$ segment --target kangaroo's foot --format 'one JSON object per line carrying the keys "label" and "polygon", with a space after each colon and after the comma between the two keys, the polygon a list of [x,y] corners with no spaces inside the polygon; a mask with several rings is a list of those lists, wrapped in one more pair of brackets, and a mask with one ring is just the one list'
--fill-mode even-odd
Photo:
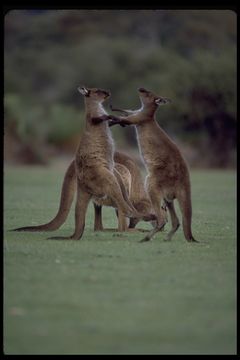
{"label": "kangaroo's foot", "polygon": [[193,242],[197,243],[201,243],[192,236],[191,238],[187,239],[187,241],[193,243]]}
{"label": "kangaroo's foot", "polygon": [[102,230],[97,230],[100,232],[127,232],[131,233],[138,232],[144,232],[142,233],[146,232],[146,233],[150,231],[146,229],[132,228],[128,228],[125,230],[121,230],[114,228],[116,229],[112,228],[106,228]]}
{"label": "kangaroo's foot", "polygon": [[162,223],[161,224],[156,226],[155,228],[148,232],[148,234],[141,240],[138,242],[146,242],[150,241],[157,232],[161,231],[161,230],[164,226],[166,223],[164,222]]}
{"label": "kangaroo's foot", "polygon": [[48,237],[47,240],[79,240],[79,239],[73,236],[56,236],[52,237]]}

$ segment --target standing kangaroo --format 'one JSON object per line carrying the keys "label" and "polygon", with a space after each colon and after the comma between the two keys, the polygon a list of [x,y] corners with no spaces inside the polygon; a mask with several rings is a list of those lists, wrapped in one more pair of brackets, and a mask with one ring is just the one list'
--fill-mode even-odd
{"label": "standing kangaroo", "polygon": [[134,208],[129,199],[120,175],[118,171],[114,168],[113,154],[114,150],[113,142],[107,121],[109,117],[101,104],[110,96],[110,93],[104,90],[95,88],[89,89],[83,87],[78,89],[85,99],[86,117],[86,128],[77,150],[75,158],[69,166],[64,178],[62,189],[61,200],[58,213],[54,219],[48,223],[43,225],[14,229],[18,231],[36,231],[53,230],[59,227],[65,220],[68,214],[74,195],[76,183],[77,183],[77,194],[75,214],[75,231],[73,235],[68,237],[52,237],[52,239],[80,239],[84,231],[86,211],[91,198],[103,198],[107,196],[111,198],[118,208],[125,216],[130,217],[142,218],[147,221],[154,219],[154,215],[148,216],[143,216]]}
{"label": "standing kangaroo", "polygon": [[189,172],[185,161],[176,145],[168,136],[158,124],[154,117],[158,106],[170,102],[170,100],[156,95],[154,93],[143,88],[139,88],[138,91],[142,106],[139,110],[133,111],[128,110],[112,109],[114,111],[121,111],[127,116],[122,116],[118,117],[112,116],[112,124],[118,123],[123,126],[133,124],[136,128],[138,144],[148,171],[147,184],[148,191],[157,219],[157,224],[155,228],[149,232],[142,241],[149,241],[156,233],[162,229],[165,224],[165,220],[161,208],[161,201],[164,200],[170,214],[172,226],[171,230],[167,235],[166,240],[171,240],[173,235],[179,227],[179,221],[174,208],[174,199],[178,199],[182,216],[182,222],[184,234],[187,241],[192,242],[197,242],[192,235],[191,226],[192,211],[190,181]]}
{"label": "standing kangaroo", "polygon": [[[138,211],[142,211],[142,213],[150,214],[152,210],[152,205],[144,188],[143,179],[142,181],[140,170],[131,157],[121,152],[115,151],[114,156],[114,171],[119,173],[130,200]],[[16,231],[28,231],[32,232],[43,231],[53,231],[58,229],[65,222],[70,211],[77,185],[77,180],[74,160],[72,160],[66,171],[62,185],[60,202],[58,211],[55,217],[50,222],[41,225],[21,227],[13,230]],[[95,212],[94,215],[94,231],[102,231],[104,230],[102,222],[102,206],[107,206],[116,207],[116,206],[111,199],[107,197],[99,199],[93,197],[92,200]],[[125,231],[129,228],[134,228],[140,219],[136,218],[131,218],[129,227],[125,216],[117,211],[118,221],[118,231]]]}

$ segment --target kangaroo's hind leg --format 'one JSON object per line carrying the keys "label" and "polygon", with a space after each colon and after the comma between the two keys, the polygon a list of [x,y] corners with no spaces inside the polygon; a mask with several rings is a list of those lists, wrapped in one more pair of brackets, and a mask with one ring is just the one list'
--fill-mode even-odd
{"label": "kangaroo's hind leg", "polygon": [[123,232],[127,231],[128,227],[127,222],[127,220],[123,213],[120,211],[118,211],[118,230],[119,232]]}
{"label": "kangaroo's hind leg", "polygon": [[125,187],[121,176],[119,172],[115,169],[114,170],[114,174],[118,182],[124,199],[127,203],[132,209],[133,211],[137,211],[136,210],[130,200],[129,197],[128,193]]}
{"label": "kangaroo's hind leg", "polygon": [[172,227],[171,231],[168,233],[165,239],[165,241],[170,241],[173,235],[177,230],[180,224],[179,225],[179,220],[177,216],[175,211],[173,199],[172,201],[167,201],[165,198],[165,203],[169,211],[171,219]]}
{"label": "kangaroo's hind leg", "polygon": [[141,216],[134,207],[127,202],[124,198],[121,187],[120,186],[118,180],[114,174],[110,171],[106,169],[102,169],[101,174],[98,179],[98,184],[100,184],[101,190],[104,194],[110,197],[116,205],[118,210],[122,212],[125,216],[130,217],[141,217]]}
{"label": "kangaroo's hind leg", "polygon": [[166,220],[163,214],[163,211],[161,207],[162,198],[162,194],[160,190],[149,184],[148,187],[148,194],[149,194],[152,205],[153,208],[157,218],[156,225],[141,241],[142,242],[143,242],[151,240],[156,233],[162,230],[166,223]]}
{"label": "kangaroo's hind leg", "polygon": [[100,205],[96,205],[98,204],[93,203],[94,207],[94,231],[103,231],[102,214],[102,206]]}

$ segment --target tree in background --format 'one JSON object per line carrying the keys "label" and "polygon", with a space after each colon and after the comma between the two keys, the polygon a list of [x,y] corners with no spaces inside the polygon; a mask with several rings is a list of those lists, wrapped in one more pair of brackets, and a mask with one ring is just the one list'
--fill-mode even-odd
{"label": "tree in background", "polygon": [[[235,165],[236,129],[236,13],[227,10],[42,10],[14,10],[5,15],[5,57],[4,68],[5,138],[6,150],[9,143],[16,144],[15,159],[20,149],[32,154],[30,162],[46,162],[50,148],[73,152],[84,125],[83,110],[83,102],[76,91],[77,85],[97,86],[111,90],[113,103],[121,107],[135,108],[139,106],[137,87],[143,86],[173,100],[172,106],[161,108],[157,114],[160,125],[177,141],[181,140],[195,151],[194,165],[217,166],[225,167]],[[123,129],[114,127],[114,136],[119,146],[135,146],[135,135],[133,129]],[[18,161],[27,161],[23,155]]]}

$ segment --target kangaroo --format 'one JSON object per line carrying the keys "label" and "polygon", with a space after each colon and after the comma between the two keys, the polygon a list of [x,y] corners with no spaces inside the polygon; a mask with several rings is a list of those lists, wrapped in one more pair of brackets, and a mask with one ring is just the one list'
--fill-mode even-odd
{"label": "kangaroo", "polygon": [[[115,151],[114,158],[115,163],[114,167],[119,173],[122,178],[124,186],[130,198],[130,200],[138,211],[144,213],[151,213],[152,209],[151,203],[145,189],[139,168],[130,156],[121,152]],[[66,220],[69,213],[77,186],[75,166],[74,159],[68,167],[64,177],[61,193],[60,203],[58,211],[55,217],[49,222],[42,225],[21,227],[13,230],[14,231],[53,231],[58,229]],[[93,198],[93,202],[95,211],[94,227],[94,231],[102,231],[104,230],[102,222],[102,212],[101,210],[102,206],[110,206],[117,207],[110,198],[100,199]],[[122,214],[118,212],[118,231],[126,231],[135,227],[139,220],[138,218],[130,218],[129,226],[128,227],[126,219]]]}
{"label": "kangaroo", "polygon": [[[77,183],[75,167],[74,160],[70,164],[65,174],[63,183],[62,187],[60,203],[58,211],[54,219],[47,223],[42,225],[21,227],[13,230],[16,231],[28,231],[32,232],[36,231],[52,231],[56,230],[65,222],[70,210],[77,187]],[[106,197],[101,199],[93,198],[92,200],[94,205],[95,211],[94,230],[96,231],[103,230],[101,215],[101,209],[100,209],[103,205],[116,207],[112,200]],[[120,164],[115,163],[114,170],[117,170],[122,178],[123,183],[128,195],[130,193],[131,179],[131,175],[128,169],[124,166]],[[127,227],[126,218],[120,213],[118,216],[118,231],[126,231]]]}
{"label": "kangaroo", "polygon": [[[64,177],[61,193],[60,203],[58,211],[55,217],[49,222],[42,225],[21,227],[13,230],[16,231],[53,231],[58,229],[66,220],[69,213],[77,187],[77,183],[74,159],[68,167]],[[133,179],[135,175],[130,172],[126,166],[124,166],[124,158],[132,160],[129,156],[119,152],[114,152],[114,161],[117,157],[119,164],[115,160],[114,170],[118,172],[122,178],[123,183],[128,195],[131,194],[134,188],[133,185],[134,180]],[[93,197],[92,201],[95,209],[94,224],[94,231],[102,231],[104,230],[102,222],[102,212],[101,210],[102,206],[111,206],[116,208],[116,204],[108,197],[99,199]],[[117,211],[118,221],[118,231],[127,231],[128,227],[126,217]],[[129,228],[133,228],[132,223],[133,219],[135,226],[139,220],[138,218],[130,218],[130,224]],[[152,207],[147,208],[144,213],[150,213]],[[138,166],[134,162],[133,166]],[[151,202],[147,198],[146,201]],[[134,208],[140,208],[138,206]],[[144,208],[140,207],[144,211]],[[120,162],[121,159],[122,165]]]}
{"label": "kangaroo", "polygon": [[[141,213],[145,214],[149,214],[153,212],[151,202],[144,185],[144,180],[143,182],[141,171],[139,167],[133,159],[128,155],[122,152],[115,151],[114,156],[115,165],[123,178],[124,184],[128,190],[129,194],[129,198],[134,207]],[[125,221],[121,219],[122,227],[119,223],[118,230],[121,231],[132,231],[140,220],[137,218],[130,218],[129,226],[127,228],[126,222],[126,218],[124,217]],[[94,230],[103,230],[103,227],[101,217],[101,206],[94,204],[95,208],[95,223]],[[124,175],[124,174],[119,167],[121,165],[129,170],[129,175]],[[109,203],[104,203],[105,200],[102,200],[100,205],[105,205],[109,206]],[[145,230],[137,229],[136,231],[147,231]],[[129,180],[131,182],[129,185]],[[166,210],[165,215],[166,217]]]}
{"label": "kangaroo", "polygon": [[176,214],[174,206],[174,199],[177,199],[179,204],[182,215],[182,223],[184,235],[187,241],[192,242],[197,242],[192,235],[191,226],[192,211],[191,198],[190,178],[187,165],[175,143],[169,137],[158,124],[155,118],[155,114],[159,105],[170,103],[169,99],[154,94],[154,93],[143,88],[139,88],[138,91],[142,106],[141,108],[135,111],[128,110],[112,109],[114,111],[122,111],[125,116],[116,117],[112,115],[112,125],[117,123],[123,126],[128,125],[135,125],[139,148],[148,171],[147,182],[147,187],[154,211],[157,217],[157,224],[155,228],[148,233],[142,241],[149,241],[156,233],[162,229],[165,224],[165,220],[161,208],[161,201],[164,200],[170,214],[172,227],[165,240],[170,240],[179,227],[179,220]]}
{"label": "kangaroo", "polygon": [[[143,182],[141,171],[139,167],[131,157],[121,152],[115,152],[114,156],[114,160],[118,163],[123,165],[128,168],[131,174],[131,190],[129,196],[129,198],[135,208],[141,213],[152,213],[152,206],[151,202],[144,185],[144,180]],[[134,218],[130,218],[129,229],[134,229],[140,219]]]}
{"label": "kangaroo", "polygon": [[47,224],[31,227],[26,227],[14,229],[20,231],[30,231],[53,230],[59,227],[66,218],[73,199],[75,188],[75,180],[77,183],[77,194],[75,214],[75,230],[74,234],[68,237],[53,237],[50,239],[80,239],[84,231],[86,211],[91,198],[103,198],[107,196],[111,198],[123,214],[128,217],[136,217],[148,221],[155,219],[153,214],[149,216],[143,216],[134,208],[129,199],[120,175],[118,171],[114,168],[113,154],[114,150],[114,146],[110,131],[107,122],[109,118],[102,104],[111,94],[105,90],[94,88],[90,89],[83,87],[78,87],[79,92],[84,95],[86,112],[86,128],[79,145],[75,158],[70,165],[65,175],[62,190],[60,206],[58,213],[54,219]]}
{"label": "kangaroo", "polygon": [[[104,230],[102,222],[102,211],[101,213],[102,206],[108,206],[113,207],[116,209],[116,213],[118,218],[118,231],[127,231],[128,226],[126,217],[124,215],[121,211],[122,210],[118,210],[116,205],[112,199],[108,197],[102,198],[94,198],[93,196],[93,202],[95,211],[94,230],[95,231],[102,231]],[[118,171],[122,179],[123,184],[127,192],[128,196],[129,196],[131,189],[131,174],[130,172],[125,166],[118,163],[115,163],[115,171]]]}

